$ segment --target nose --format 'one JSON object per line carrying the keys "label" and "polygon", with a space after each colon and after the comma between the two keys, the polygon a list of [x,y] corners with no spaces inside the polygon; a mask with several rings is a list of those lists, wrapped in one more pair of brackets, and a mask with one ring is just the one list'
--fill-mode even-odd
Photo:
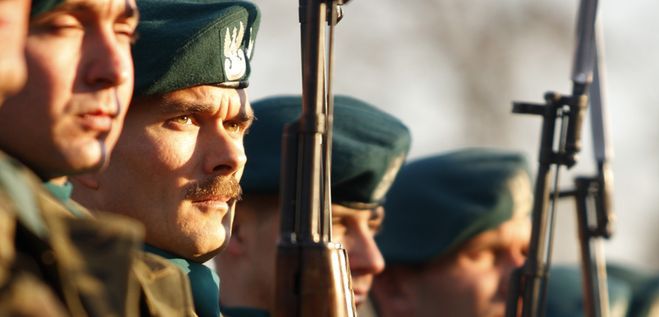
{"label": "nose", "polygon": [[522,267],[526,259],[526,257],[523,252],[514,248],[509,248],[511,249],[505,251],[504,259],[500,263],[500,271],[501,273],[499,285],[499,294],[504,297],[508,295],[508,291],[510,284],[512,275],[515,270]]}
{"label": "nose", "polygon": [[101,29],[89,33],[85,35],[86,38],[83,44],[83,60],[87,63],[84,68],[86,72],[84,76],[86,83],[92,87],[97,88],[107,88],[119,86],[127,81],[132,75],[132,60],[130,56],[130,47],[126,44],[120,43],[116,40],[116,36],[113,31]]}
{"label": "nose", "polygon": [[382,255],[374,240],[372,232],[366,225],[358,226],[356,229],[348,232],[351,236],[344,239],[346,243],[346,248],[348,252],[351,274],[356,275],[371,274],[375,275],[381,273],[385,267],[385,263]]}
{"label": "nose", "polygon": [[209,175],[214,174],[214,175],[225,176],[236,174],[241,172],[246,162],[246,156],[241,138],[234,138],[221,127],[209,134],[206,142],[202,142],[207,146],[206,156],[203,164],[204,172]]}

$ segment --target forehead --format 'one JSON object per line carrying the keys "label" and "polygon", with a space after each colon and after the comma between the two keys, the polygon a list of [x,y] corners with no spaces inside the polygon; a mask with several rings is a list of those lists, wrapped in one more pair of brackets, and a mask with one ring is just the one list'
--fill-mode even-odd
{"label": "forehead", "polygon": [[531,224],[529,217],[526,215],[519,214],[495,228],[488,230],[477,235],[468,241],[462,249],[466,250],[479,249],[485,247],[502,247],[514,245],[527,244],[529,243]]}
{"label": "forehead", "polygon": [[137,17],[137,12],[138,12],[135,0],[68,0],[54,10],[52,14],[62,13],[83,14],[91,14],[101,16],[112,16]]}
{"label": "forehead", "polygon": [[369,219],[382,219],[384,216],[384,208],[380,206],[372,209],[356,209],[337,204],[332,204],[332,217],[356,217]]}
{"label": "forehead", "polygon": [[225,109],[230,112],[237,112],[248,114],[252,114],[252,110],[248,101],[246,93],[244,89],[238,89],[214,86],[212,85],[202,85],[178,90],[162,95],[159,101],[159,109],[163,112],[179,111],[182,108],[192,111],[216,111],[219,109]]}

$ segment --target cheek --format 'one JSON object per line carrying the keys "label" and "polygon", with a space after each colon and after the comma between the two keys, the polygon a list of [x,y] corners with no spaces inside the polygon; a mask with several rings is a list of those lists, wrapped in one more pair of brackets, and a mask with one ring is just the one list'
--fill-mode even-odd
{"label": "cheek", "polygon": [[113,153],[110,168],[119,175],[123,175],[133,184],[125,184],[138,188],[142,193],[138,197],[148,200],[155,200],[152,204],[181,198],[177,195],[172,192],[182,185],[176,181],[179,171],[186,161],[177,153],[181,148],[168,137],[152,127],[145,127],[144,121],[138,116],[131,114],[126,119],[125,126]]}
{"label": "cheek", "polygon": [[436,271],[426,279],[427,288],[450,298],[457,302],[464,302],[462,306],[479,307],[490,301],[496,296],[499,279],[499,274],[496,269],[492,267],[486,268],[479,266],[459,261]]}
{"label": "cheek", "polygon": [[124,54],[122,54],[122,65],[126,65],[126,79],[119,87],[117,91],[117,96],[122,106],[121,110],[125,114],[127,110],[131,100],[134,88],[134,67],[132,57],[130,50],[130,45],[126,49]]}
{"label": "cheek", "polygon": [[[26,58],[29,74],[26,89],[30,91],[32,97],[42,103],[47,100],[52,111],[59,113],[66,104],[72,93],[73,83],[76,77],[78,58],[76,54],[71,51],[72,47],[64,45],[61,42],[52,40],[43,40],[37,37],[28,37],[26,48]],[[58,54],[52,54],[55,50]]]}
{"label": "cheek", "polygon": [[164,131],[162,128],[157,127],[148,131],[145,140],[147,148],[144,152],[148,152],[150,162],[153,166],[167,172],[160,175],[171,175],[186,176],[186,171],[187,167],[195,165],[194,158],[196,139],[191,133],[185,133]]}

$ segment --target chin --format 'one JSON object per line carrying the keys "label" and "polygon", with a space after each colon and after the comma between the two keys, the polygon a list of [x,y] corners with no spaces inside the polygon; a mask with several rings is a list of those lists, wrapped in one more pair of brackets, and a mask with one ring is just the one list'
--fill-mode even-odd
{"label": "chin", "polygon": [[210,260],[223,250],[227,245],[229,237],[226,230],[222,229],[222,232],[212,237],[209,237],[203,245],[199,245],[195,253],[190,260],[201,263]]}
{"label": "chin", "polygon": [[72,175],[96,172],[105,166],[109,158],[108,153],[106,152],[104,144],[100,141],[95,139],[92,141],[85,142],[86,144],[79,146],[68,147],[62,151],[66,158],[69,170],[66,174]]}

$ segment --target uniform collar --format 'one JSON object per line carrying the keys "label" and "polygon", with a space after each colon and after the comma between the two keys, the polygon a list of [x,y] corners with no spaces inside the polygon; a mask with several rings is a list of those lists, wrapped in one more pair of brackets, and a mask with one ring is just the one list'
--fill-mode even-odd
{"label": "uniform collar", "polygon": [[70,213],[77,218],[82,218],[90,216],[89,212],[77,203],[71,199],[73,187],[72,183],[68,181],[63,184],[59,184],[49,181],[44,183],[44,186],[49,193],[65,206]]}
{"label": "uniform collar", "polygon": [[189,277],[196,314],[200,317],[215,317],[220,316],[219,299],[219,276],[212,270],[208,267],[202,264],[190,261],[181,257],[147,244],[144,244],[144,251],[161,256],[180,268]]}

